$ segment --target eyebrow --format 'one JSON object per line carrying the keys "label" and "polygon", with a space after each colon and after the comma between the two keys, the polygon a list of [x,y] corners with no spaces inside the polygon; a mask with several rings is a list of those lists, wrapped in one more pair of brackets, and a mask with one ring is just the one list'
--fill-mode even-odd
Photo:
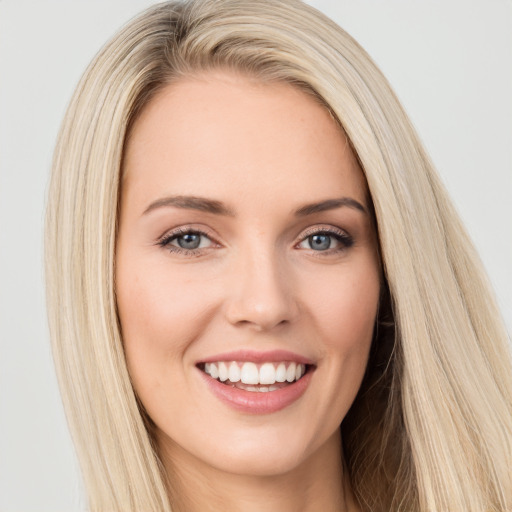
{"label": "eyebrow", "polygon": [[330,199],[319,202],[308,204],[301,207],[295,211],[295,216],[301,217],[342,207],[348,207],[362,212],[363,213],[368,214],[368,209],[355,199],[347,197]]}
{"label": "eyebrow", "polygon": [[147,214],[155,209],[163,207],[175,207],[185,209],[190,209],[197,210],[219,215],[234,216],[234,212],[219,201],[195,196],[181,196],[172,196],[159,199],[151,203],[146,209],[143,214]]}
{"label": "eyebrow", "polygon": [[[194,196],[180,196],[171,196],[159,199],[151,203],[142,214],[145,215],[156,209],[164,207],[174,207],[184,209],[192,209],[214,214],[234,217],[235,213],[220,201]],[[354,199],[349,197],[342,197],[340,198],[328,199],[323,201],[307,204],[295,210],[294,215],[298,217],[302,217],[342,207],[348,207],[362,212],[366,214],[368,213],[367,209],[361,203]]]}

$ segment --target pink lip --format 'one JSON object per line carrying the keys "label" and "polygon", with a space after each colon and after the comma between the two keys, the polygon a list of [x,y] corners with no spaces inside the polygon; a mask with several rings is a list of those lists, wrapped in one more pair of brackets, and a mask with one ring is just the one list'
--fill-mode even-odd
{"label": "pink lip", "polygon": [[[212,378],[201,370],[198,369],[203,379],[212,393],[223,402],[229,406],[239,411],[254,414],[269,414],[284,409],[300,398],[306,390],[311,380],[312,372],[308,371],[301,379],[279,390],[266,392],[253,392],[244,390],[224,384]],[[217,361],[220,359],[215,359],[211,361]]]}
{"label": "pink lip", "polygon": [[261,363],[264,362],[285,362],[289,361],[309,365],[314,365],[313,361],[298,354],[284,350],[276,350],[263,352],[250,350],[239,350],[225,353],[217,354],[197,362],[197,364],[224,361],[233,361]]}

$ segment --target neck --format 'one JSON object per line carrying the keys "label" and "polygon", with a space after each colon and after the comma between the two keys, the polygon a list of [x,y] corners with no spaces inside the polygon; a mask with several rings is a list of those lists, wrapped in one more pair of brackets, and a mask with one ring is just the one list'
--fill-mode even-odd
{"label": "neck", "polygon": [[233,474],[208,466],[176,445],[161,446],[162,457],[169,481],[169,492],[172,497],[173,512],[201,512],[205,510],[220,510],[224,512],[274,510],[282,512],[311,512],[321,510],[325,512],[358,512],[343,463],[340,434],[337,433],[318,450],[298,466],[285,473],[271,476]]}

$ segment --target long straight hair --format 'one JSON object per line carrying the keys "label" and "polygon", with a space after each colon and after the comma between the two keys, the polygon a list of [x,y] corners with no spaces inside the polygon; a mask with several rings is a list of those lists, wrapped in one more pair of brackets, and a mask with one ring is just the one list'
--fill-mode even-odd
{"label": "long straight hair", "polygon": [[344,451],[354,491],[364,511],[454,511],[475,512],[512,510],[512,367],[508,337],[479,260],[407,116],[388,83],[363,49],[345,32],[315,9],[295,0],[195,0],[157,4],[132,21],[104,47],[89,66],[75,92],[62,125],[54,157],[46,220],[46,264],[48,311],[54,357],[68,420],[79,457],[92,511],[171,511],[172,496],[167,493],[166,479],[152,435],[130,383],[116,309],[114,270],[118,206],[124,145],[135,118],[158,91],[177,80],[214,69],[231,69],[266,82],[287,82],[320,100],[344,129],[364,171],[374,208],[384,275],[381,306],[366,377],[355,401],[341,427]]}

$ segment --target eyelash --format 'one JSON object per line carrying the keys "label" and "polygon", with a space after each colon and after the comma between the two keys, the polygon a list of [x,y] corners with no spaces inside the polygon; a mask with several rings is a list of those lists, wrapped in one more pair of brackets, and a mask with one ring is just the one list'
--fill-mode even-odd
{"label": "eyelash", "polygon": [[310,250],[313,252],[316,257],[325,257],[345,251],[354,245],[354,238],[346,232],[340,229],[332,227],[324,227],[326,228],[316,227],[308,230],[301,236],[301,240],[296,246],[302,243],[312,236],[317,235],[325,235],[335,239],[341,246],[337,248],[332,248],[322,251],[318,251],[311,248]]}
{"label": "eyelash", "polygon": [[212,242],[212,246],[218,245],[215,241],[212,235],[200,229],[188,228],[179,228],[174,231],[163,236],[157,243],[158,245],[172,253],[176,253],[185,256],[198,256],[202,255],[204,250],[209,248],[186,249],[171,245],[171,242],[185,235],[197,235],[208,238]]}
{"label": "eyelash", "polygon": [[[200,256],[211,247],[191,249],[181,248],[170,244],[171,242],[185,235],[197,235],[208,238],[212,242],[212,246],[219,245],[210,234],[200,229],[186,228],[177,228],[179,229],[165,235],[158,240],[156,244],[172,253],[176,253],[185,256]],[[315,256],[321,257],[339,253],[345,251],[351,247],[354,243],[353,237],[344,231],[332,227],[326,228],[317,228],[310,229],[303,233],[299,242],[293,247],[296,247],[305,241],[310,237],[316,235],[325,235],[335,239],[341,246],[334,249],[329,249],[322,251],[311,249]]]}

